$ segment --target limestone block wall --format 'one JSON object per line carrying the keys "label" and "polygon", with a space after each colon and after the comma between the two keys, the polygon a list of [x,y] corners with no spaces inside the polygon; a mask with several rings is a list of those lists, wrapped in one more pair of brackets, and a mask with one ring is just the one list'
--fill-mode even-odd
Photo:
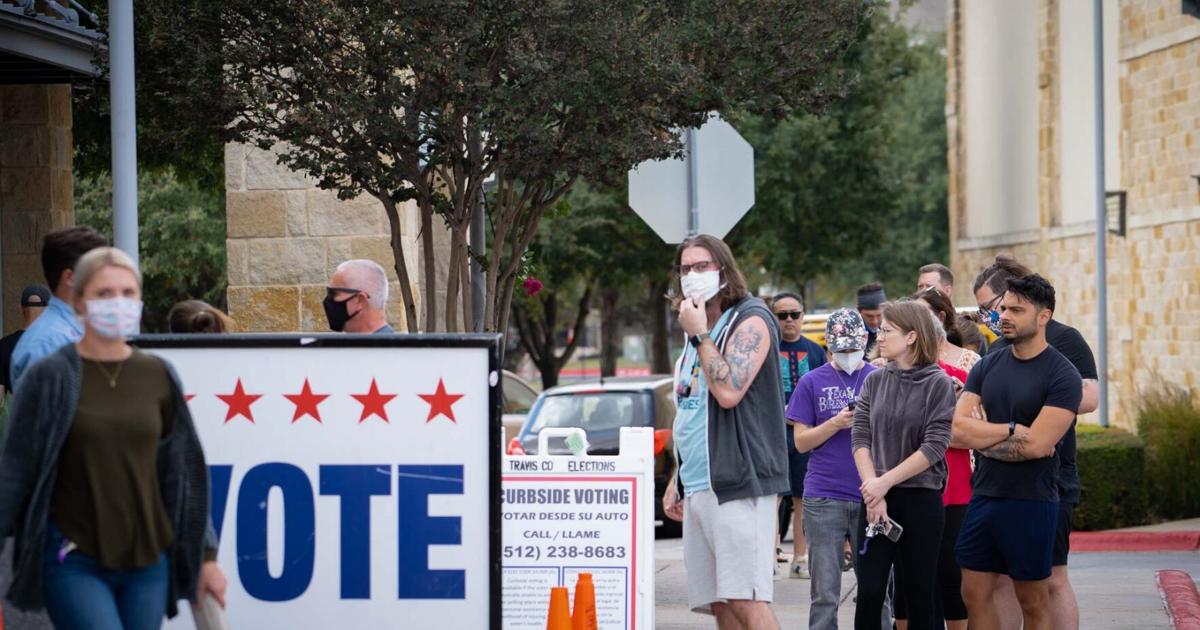
{"label": "limestone block wall", "polygon": [[22,326],[19,304],[20,291],[29,284],[45,282],[40,260],[41,243],[46,232],[74,224],[73,199],[71,90],[69,85],[0,85],[0,240],[3,298],[3,329],[6,334]]}
{"label": "limestone block wall", "polygon": [[[277,164],[275,153],[239,144],[229,144],[225,153],[227,224],[228,309],[241,330],[253,332],[328,331],[321,304],[328,279],[340,262],[354,258],[368,258],[383,265],[390,278],[389,321],[399,330],[404,329],[403,305],[390,244],[388,222],[382,204],[365,194],[348,201],[338,201],[335,193],[317,188],[312,180]],[[402,233],[410,281],[420,300],[418,241],[419,216],[413,205],[402,208]]]}
{"label": "limestone block wall", "polygon": [[[1200,19],[1182,14],[1179,3],[1171,0],[1120,0],[1119,68],[1121,189],[1127,191],[1127,236],[1107,236],[1110,418],[1115,425],[1134,430],[1134,415],[1140,387],[1164,379],[1189,388],[1200,398],[1200,322],[1194,315],[1200,307]],[[955,133],[950,133],[951,225],[951,260],[957,277],[956,304],[973,304],[970,288],[977,272],[999,252],[1010,252],[1052,281],[1058,292],[1057,318],[1079,329],[1095,350],[1100,333],[1097,329],[1095,247],[1092,225],[1062,225],[1058,159],[1062,144],[1073,139],[1058,137],[1059,97],[1056,88],[1058,34],[1056,0],[1042,0],[1040,50],[1039,213],[1043,222],[1036,234],[1008,234],[986,241],[964,238],[963,224],[971,219],[962,190],[964,169],[987,166],[965,164],[963,146],[971,141],[961,121],[971,113],[957,108],[961,81],[980,80],[955,74],[972,45],[961,37],[957,23],[975,0],[954,0],[948,8],[949,73],[957,81],[948,85],[947,112],[954,115]]]}

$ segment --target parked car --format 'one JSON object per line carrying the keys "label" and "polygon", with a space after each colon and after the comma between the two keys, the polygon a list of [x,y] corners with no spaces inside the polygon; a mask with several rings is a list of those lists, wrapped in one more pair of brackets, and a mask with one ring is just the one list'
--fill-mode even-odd
{"label": "parked car", "polygon": [[[659,534],[678,535],[680,523],[663,517],[661,497],[676,467],[671,442],[671,429],[676,410],[672,377],[667,374],[635,377],[619,377],[555,387],[543,392],[536,401],[520,434],[509,443],[508,454],[536,454],[538,433],[544,428],[562,428],[577,427],[585,430],[589,444],[588,453],[592,455],[616,455],[619,451],[619,435],[621,427],[652,427],[655,431],[655,515],[660,524]],[[570,453],[560,439],[547,445],[552,455]]]}
{"label": "parked car", "polygon": [[518,375],[508,370],[503,370],[501,382],[502,416],[502,425],[505,430],[506,440],[510,440],[518,436],[524,423],[538,396],[537,391],[524,379]]}

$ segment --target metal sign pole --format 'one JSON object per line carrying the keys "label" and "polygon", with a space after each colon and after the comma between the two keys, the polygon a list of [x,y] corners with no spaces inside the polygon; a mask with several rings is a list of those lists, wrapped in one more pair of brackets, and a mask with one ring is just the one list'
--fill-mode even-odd
{"label": "metal sign pole", "polygon": [[1102,0],[1094,0],[1094,58],[1095,70],[1094,97],[1096,114],[1095,121],[1096,265],[1097,307],[1098,321],[1097,337],[1098,341],[1099,421],[1101,426],[1107,427],[1109,423],[1108,405],[1107,282],[1106,249],[1107,227],[1105,165],[1104,83]]}
{"label": "metal sign pole", "polygon": [[698,174],[697,129],[688,127],[687,134],[688,191],[689,205],[688,236],[693,236],[699,233],[699,205]]}

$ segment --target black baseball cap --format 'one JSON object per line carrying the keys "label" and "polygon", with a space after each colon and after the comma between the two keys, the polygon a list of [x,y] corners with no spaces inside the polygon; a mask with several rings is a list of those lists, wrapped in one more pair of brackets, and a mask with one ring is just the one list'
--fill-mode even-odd
{"label": "black baseball cap", "polygon": [[43,308],[48,306],[51,298],[51,292],[46,286],[38,284],[28,286],[22,291],[20,303],[22,307],[26,307]]}

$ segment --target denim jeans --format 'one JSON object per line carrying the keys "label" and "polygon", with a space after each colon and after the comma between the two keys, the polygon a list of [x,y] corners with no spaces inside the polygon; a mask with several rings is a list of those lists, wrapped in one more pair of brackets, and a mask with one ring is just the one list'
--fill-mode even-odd
{"label": "denim jeans", "polygon": [[44,597],[47,610],[56,630],[156,630],[161,628],[166,613],[168,593],[168,561],[164,551],[156,563],[144,568],[129,570],[112,570],[101,567],[93,558],[76,550],[69,552],[61,563],[57,555],[63,544],[63,535],[52,521],[47,530],[47,541],[44,558]]}
{"label": "denim jeans", "polygon": [[[806,496],[803,500],[803,525],[807,542],[808,564],[811,577],[810,586],[811,606],[809,616],[809,629],[814,630],[838,630],[838,609],[841,593],[845,540],[849,538],[852,549],[858,550],[862,533],[859,524],[862,518],[863,504],[859,501],[852,501]],[[886,606],[882,612],[880,628],[891,629],[890,611]],[[857,552],[852,555],[857,561]]]}

